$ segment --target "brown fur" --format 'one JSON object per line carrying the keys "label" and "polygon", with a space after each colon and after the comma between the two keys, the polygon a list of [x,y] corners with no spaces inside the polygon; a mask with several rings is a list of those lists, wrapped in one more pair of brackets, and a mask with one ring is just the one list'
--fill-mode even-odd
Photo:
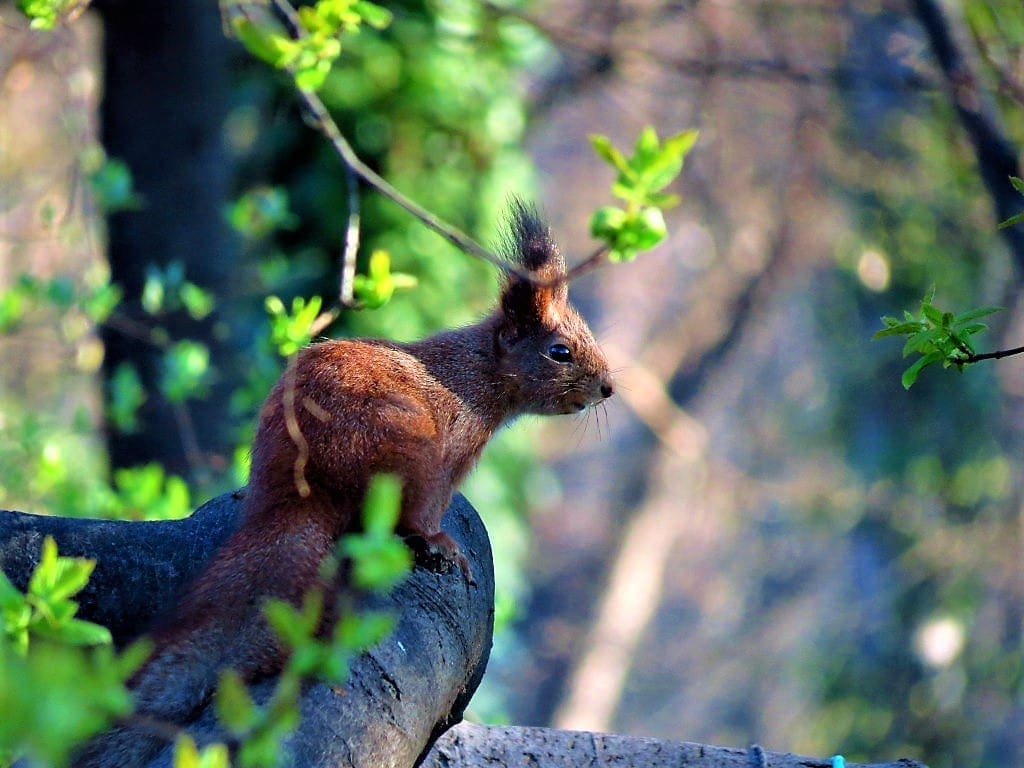
{"label": "brown fur", "polygon": [[[247,681],[276,672],[283,662],[282,649],[261,615],[264,602],[272,596],[298,604],[304,593],[319,583],[318,568],[342,534],[357,527],[367,485],[377,473],[395,473],[403,483],[398,533],[417,538],[428,552],[459,564],[470,581],[469,567],[454,540],[440,530],[440,520],[454,492],[499,426],[522,413],[557,414],[577,412],[613,394],[608,366],[585,323],[568,303],[564,264],[544,225],[519,203],[512,209],[513,258],[536,276],[536,283],[513,276],[506,281],[498,309],[477,324],[404,345],[380,340],[329,340],[304,349],[272,390],[261,411],[245,505],[245,521],[194,584],[170,620],[154,636],[155,652],[131,682],[138,715],[177,724],[187,722],[210,698],[222,669],[234,667]],[[124,727],[98,738],[77,756],[75,766],[131,766],[144,764],[163,744],[137,727]],[[552,344],[566,345],[573,361],[557,362],[550,354]]]}

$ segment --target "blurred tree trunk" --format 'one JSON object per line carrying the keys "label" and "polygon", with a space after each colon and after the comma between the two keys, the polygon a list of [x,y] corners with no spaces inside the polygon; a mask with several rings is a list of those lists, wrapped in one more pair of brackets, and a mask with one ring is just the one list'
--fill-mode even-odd
{"label": "blurred tree trunk", "polygon": [[[939,4],[931,0],[914,0],[912,7],[915,16],[924,31],[932,52],[946,82],[948,96],[976,155],[979,173],[991,198],[998,222],[1019,213],[1021,198],[1010,182],[1010,176],[1020,176],[1019,151],[1003,129],[1000,119],[989,98],[979,86],[977,77],[971,69]],[[1016,226],[1002,230],[1004,239],[1018,267],[1024,266],[1024,227]]]}
{"label": "blurred tree trunk", "polygon": [[[154,325],[162,325],[172,341],[187,336],[210,346],[212,361],[223,362],[228,356],[223,310],[235,270],[237,251],[223,214],[231,178],[230,160],[224,146],[223,129],[229,102],[228,57],[231,45],[222,32],[217,4],[206,0],[187,0],[134,3],[121,0],[106,0],[97,4],[104,21],[104,94],[101,110],[101,135],[107,154],[128,164],[142,203],[140,209],[114,213],[109,220],[109,259],[113,280],[125,290],[124,314],[128,322],[102,330],[106,351],[104,374],[106,383],[122,363],[131,363],[138,372],[149,397],[139,412],[140,428],[133,434],[108,433],[108,447],[113,468],[159,461],[169,470],[195,479],[230,453],[229,423],[225,417],[231,374],[222,369],[208,398],[175,407],[158,394],[162,351],[147,338]],[[141,310],[140,298],[149,265],[163,268],[175,261],[183,266],[186,278],[218,296],[218,310],[198,323],[182,312],[155,320]]]}

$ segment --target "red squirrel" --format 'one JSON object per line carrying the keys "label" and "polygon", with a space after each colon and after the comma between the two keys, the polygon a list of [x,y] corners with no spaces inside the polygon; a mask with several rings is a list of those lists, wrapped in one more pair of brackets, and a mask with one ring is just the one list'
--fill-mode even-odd
{"label": "red squirrel", "polygon": [[[244,500],[244,521],[192,586],[169,619],[153,634],[154,653],[130,682],[139,718],[181,725],[193,718],[212,695],[222,670],[234,667],[246,681],[275,673],[283,666],[283,651],[262,615],[263,605],[271,597],[299,604],[304,594],[319,584],[318,569],[341,536],[358,525],[367,485],[376,473],[394,473],[403,485],[397,533],[418,540],[421,550],[459,565],[471,583],[469,568],[455,541],[440,529],[440,521],[454,493],[498,427],[521,414],[574,414],[613,395],[614,384],[605,359],[585,322],[567,302],[566,266],[546,227],[532,210],[517,201],[511,210],[509,258],[534,279],[508,273],[497,308],[480,322],[411,343],[361,339],[323,341],[303,349],[272,390],[262,408],[253,447],[250,480]],[[144,765],[165,742],[139,726],[125,725],[91,741],[75,758],[76,767]]]}

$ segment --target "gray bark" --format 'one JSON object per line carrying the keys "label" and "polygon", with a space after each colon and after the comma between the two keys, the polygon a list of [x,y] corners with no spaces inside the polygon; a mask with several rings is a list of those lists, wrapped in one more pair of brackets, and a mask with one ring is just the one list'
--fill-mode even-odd
{"label": "gray bark", "polygon": [[[358,607],[391,609],[399,617],[396,629],[386,641],[352,661],[350,677],[343,687],[312,682],[302,693],[300,726],[286,744],[286,764],[303,768],[411,766],[447,728],[458,721],[482,676],[490,650],[493,621],[493,567],[487,532],[472,506],[459,495],[447,511],[441,527],[455,539],[470,562],[477,584],[469,588],[458,568],[442,574],[419,567],[387,597],[361,598]],[[53,535],[61,555],[94,557],[98,562],[89,584],[79,596],[79,617],[108,625],[120,646],[146,631],[160,611],[171,605],[184,586],[199,573],[205,560],[225,541],[238,523],[241,506],[238,495],[226,494],[209,502],[186,520],[148,523],[66,519],[0,510],[0,568],[23,590],[38,559],[43,537]],[[200,742],[226,739],[209,706],[188,729]],[[275,683],[267,679],[250,688],[257,702],[267,701]],[[150,766],[166,768],[172,764],[170,745]]]}
{"label": "gray bark", "polygon": [[[488,727],[462,723],[446,733],[437,743],[421,768],[459,768],[517,766],[541,766],[545,768],[577,768],[582,765],[597,768],[762,768],[832,768],[832,758],[814,758],[766,751],[754,746],[744,749],[612,734],[603,734],[530,727]],[[845,762],[846,768],[927,768],[921,762],[902,759],[894,762],[875,764]]]}

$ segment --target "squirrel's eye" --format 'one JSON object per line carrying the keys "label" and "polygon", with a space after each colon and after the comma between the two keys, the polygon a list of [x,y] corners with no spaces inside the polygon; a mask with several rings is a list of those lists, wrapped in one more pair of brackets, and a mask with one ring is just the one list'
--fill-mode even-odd
{"label": "squirrel's eye", "polygon": [[553,361],[561,363],[567,363],[572,362],[572,353],[566,345],[559,343],[551,345],[548,349],[548,355]]}

